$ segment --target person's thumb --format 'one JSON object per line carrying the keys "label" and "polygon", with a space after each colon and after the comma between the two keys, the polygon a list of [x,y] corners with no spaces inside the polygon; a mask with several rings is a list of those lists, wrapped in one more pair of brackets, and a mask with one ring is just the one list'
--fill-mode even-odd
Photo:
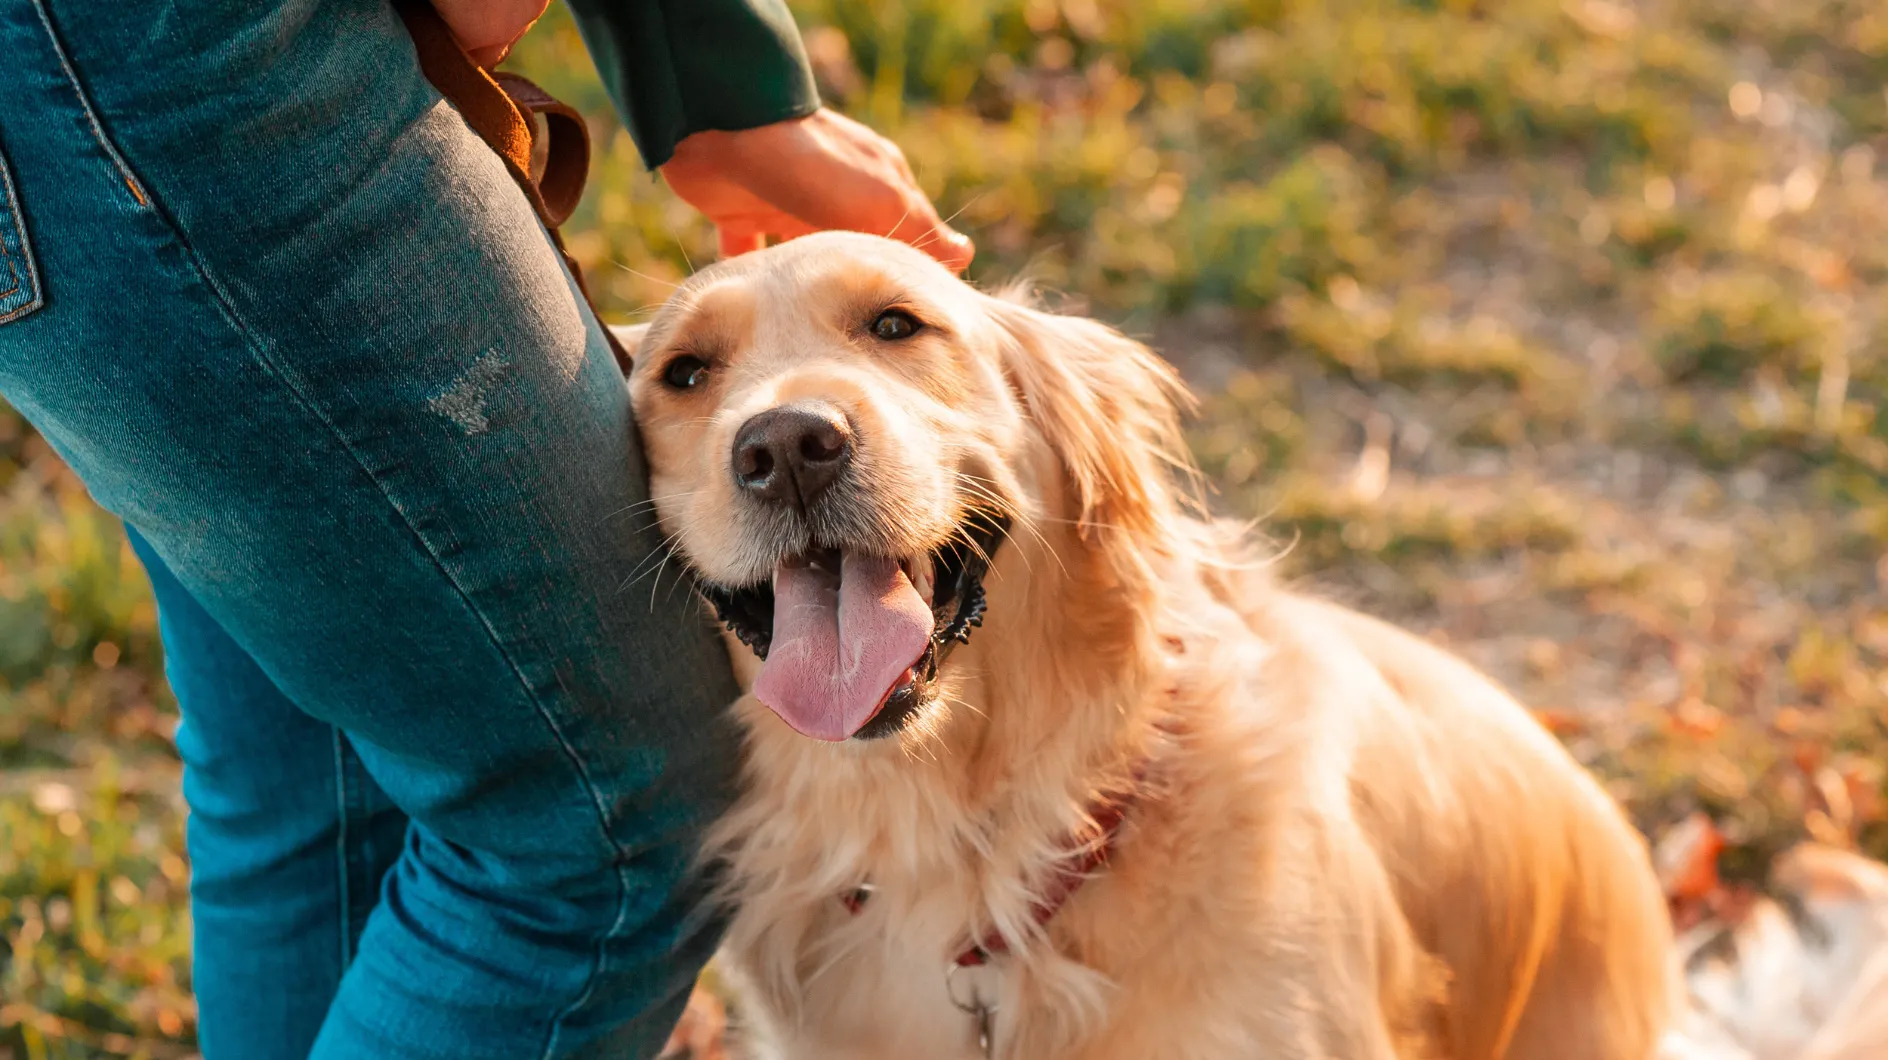
{"label": "person's thumb", "polygon": [[549,0],[432,0],[434,6],[460,45],[477,64],[489,67],[502,60],[511,47],[548,10]]}

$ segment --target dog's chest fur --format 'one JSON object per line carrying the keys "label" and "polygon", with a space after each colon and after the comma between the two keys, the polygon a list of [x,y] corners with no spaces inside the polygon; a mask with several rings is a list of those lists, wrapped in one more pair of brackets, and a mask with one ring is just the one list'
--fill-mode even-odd
{"label": "dog's chest fur", "polygon": [[[1035,896],[1065,858],[1082,818],[1082,797],[1061,778],[1092,780],[1093,771],[1046,750],[1005,766],[999,782],[964,768],[969,749],[939,744],[935,761],[816,746],[780,729],[758,704],[746,699],[736,708],[749,728],[749,789],[714,840],[727,855],[737,913],[722,954],[763,1057],[958,1060],[979,1056],[976,1019],[953,1003],[980,997],[993,1006],[996,1057],[1081,1055],[1080,1042],[1105,1023],[1123,988],[1121,968],[1136,965],[1157,976],[1172,954],[1254,954],[1261,948],[1192,946],[1191,932],[1243,934],[1260,926],[1245,910],[1210,907],[1225,879],[1191,864],[1202,851],[1175,842],[1173,784],[1204,784],[1236,803],[1259,806],[1280,783],[1280,762],[1257,771],[1243,752],[1223,762],[1188,752],[1164,734],[1147,783],[1150,799],[1132,809],[1110,867],[1088,880],[1033,942],[981,969],[948,972],[953,958],[993,923],[1027,935]],[[1178,706],[1195,717],[1225,708],[1260,671],[1266,653],[1237,616],[1221,611],[1223,637],[1192,635],[1192,655],[1145,690],[1138,706],[1150,716]],[[1262,859],[1233,849],[1264,841],[1256,825],[1210,852],[1256,873]],[[855,914],[841,897],[866,882],[872,895]],[[956,692],[988,705],[988,691],[972,676]],[[1237,1041],[1238,1010],[1222,1007],[1210,1019],[1229,1020],[1225,1033]],[[961,670],[974,674],[988,658],[972,651]],[[1119,727],[1120,711],[1088,711]],[[1189,979],[1202,970],[1190,967],[1173,975]]]}
{"label": "dog's chest fur", "polygon": [[[750,798],[730,816],[725,831],[741,905],[722,954],[766,1055],[783,1059],[907,1056],[916,1060],[955,1060],[979,1056],[976,1019],[952,1002],[982,999],[994,1008],[998,1044],[1017,1036],[1024,1013],[1060,1037],[1100,1005],[1106,987],[1099,975],[1055,951],[1067,940],[1051,937],[984,967],[949,971],[953,958],[992,923],[1032,924],[1028,881],[1049,876],[1064,850],[1049,843],[1027,850],[1011,836],[985,834],[956,807],[918,784],[887,784],[883,775],[852,790],[873,792],[874,805],[861,805],[838,784],[786,785],[787,804]],[[1064,915],[1108,901],[1106,875],[1084,885]],[[854,911],[841,897],[869,882],[871,895]]]}
{"label": "dog's chest fur", "polygon": [[[963,903],[934,895],[911,905],[880,891],[881,907],[850,914],[838,899],[801,911],[796,924],[777,924],[757,938],[732,940],[724,955],[750,1007],[758,1055],[790,1060],[819,1057],[848,1058],[912,1057],[918,1060],[960,1060],[979,1056],[976,1021],[949,1001],[953,986],[968,1000],[969,990],[1008,985],[1018,975],[1013,960],[972,974],[980,980],[973,985],[963,973],[947,984],[948,955],[959,933],[943,927]],[[789,961],[795,974],[787,983],[768,982]],[[996,998],[998,1008],[1015,1009]]]}

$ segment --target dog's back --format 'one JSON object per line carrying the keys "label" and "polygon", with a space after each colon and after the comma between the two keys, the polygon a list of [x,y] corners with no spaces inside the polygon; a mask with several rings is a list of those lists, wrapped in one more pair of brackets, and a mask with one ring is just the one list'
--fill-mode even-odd
{"label": "dog's back", "polygon": [[1671,980],[1669,922],[1644,843],[1593,779],[1516,702],[1467,664],[1399,629],[1331,604],[1281,592],[1255,579],[1243,588],[1251,623],[1284,659],[1300,654],[1310,667],[1365,671],[1365,683],[1382,682],[1367,702],[1349,779],[1355,818],[1376,851],[1416,942],[1441,963],[1444,997],[1430,1021],[1434,1053],[1459,1060],[1631,1060],[1651,1056],[1669,1016]]}

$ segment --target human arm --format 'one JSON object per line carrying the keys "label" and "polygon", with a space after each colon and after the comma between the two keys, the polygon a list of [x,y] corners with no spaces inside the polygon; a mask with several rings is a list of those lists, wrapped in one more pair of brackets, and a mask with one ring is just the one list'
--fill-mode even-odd
{"label": "human arm", "polygon": [[[660,171],[673,190],[716,224],[723,257],[761,248],[769,237],[788,238],[824,229],[849,229],[898,238],[928,251],[956,271],[968,265],[975,248],[941,219],[895,144],[862,125],[821,107],[798,33],[782,0],[569,0],[569,5],[605,85],[646,164]],[[496,61],[544,10],[546,0],[434,0],[462,44],[480,61]]]}

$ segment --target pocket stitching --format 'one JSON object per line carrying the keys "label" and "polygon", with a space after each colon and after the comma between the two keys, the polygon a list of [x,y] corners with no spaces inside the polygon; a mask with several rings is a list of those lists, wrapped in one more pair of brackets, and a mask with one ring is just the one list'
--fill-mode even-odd
{"label": "pocket stitching", "polygon": [[0,323],[11,321],[41,307],[44,301],[44,293],[37,280],[37,273],[27,232],[10,171],[4,158],[0,156],[0,191],[5,194],[6,217],[0,220],[10,221],[20,252],[25,273],[23,278],[4,242],[0,240],[0,259],[5,262],[13,286],[0,292],[0,298],[12,297],[31,281],[30,297],[19,306],[0,314]]}

